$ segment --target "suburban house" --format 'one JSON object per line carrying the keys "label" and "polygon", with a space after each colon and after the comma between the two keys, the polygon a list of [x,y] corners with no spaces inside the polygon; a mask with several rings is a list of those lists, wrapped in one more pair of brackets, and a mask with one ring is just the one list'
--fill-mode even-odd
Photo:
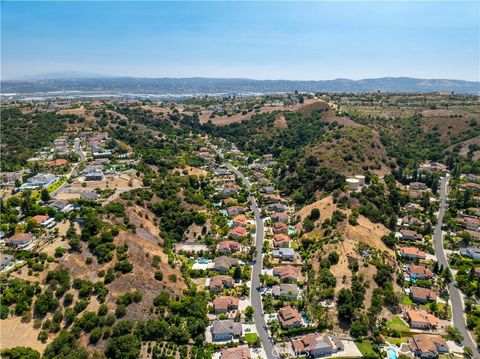
{"label": "suburban house", "polygon": [[206,287],[208,287],[210,291],[215,292],[219,292],[224,288],[233,288],[235,284],[235,282],[233,278],[229,276],[225,275],[217,275],[207,280]]}
{"label": "suburban house", "polygon": [[418,200],[422,197],[423,193],[422,191],[414,190],[410,190],[408,193],[409,199],[412,200]]}
{"label": "suburban house", "polygon": [[438,319],[434,315],[429,313],[424,310],[418,310],[410,309],[405,312],[405,319],[410,325],[411,329],[436,329],[438,326]]}
{"label": "suburban house", "polygon": [[65,213],[69,213],[69,212],[73,211],[74,207],[73,205],[64,200],[52,200],[54,201],[50,201],[47,205],[47,207],[55,209],[57,211]]}
{"label": "suburban house", "polygon": [[285,265],[283,266],[278,266],[273,268],[273,275],[277,276],[283,281],[299,281],[300,279],[300,273],[299,269],[291,265]]}
{"label": "suburban house", "polygon": [[277,233],[279,234],[275,234],[273,238],[273,245],[275,248],[284,247],[289,247],[290,241],[290,237],[283,233]]}
{"label": "suburban house", "polygon": [[279,222],[288,223],[289,219],[289,215],[283,212],[278,212],[274,213],[270,216],[272,221],[275,222]]}
{"label": "suburban house", "polygon": [[433,277],[433,272],[428,268],[424,266],[412,264],[411,263],[408,267],[408,273],[411,279],[429,279]]}
{"label": "suburban house", "polygon": [[237,346],[239,347],[230,348],[226,348],[222,349],[220,356],[220,359],[251,359],[250,349],[249,349],[248,345]]}
{"label": "suburban house", "polygon": [[89,172],[85,174],[85,181],[99,181],[103,180],[103,177],[104,175],[102,171],[96,171],[94,172]]}
{"label": "suburban house", "polygon": [[448,344],[446,342],[440,335],[426,334],[418,334],[411,337],[413,338],[409,340],[409,345],[412,352],[417,356],[421,358],[437,358],[440,354],[444,354],[449,352]]}
{"label": "suburban house", "polygon": [[240,214],[242,214],[246,212],[246,208],[241,206],[231,206],[226,209],[229,216],[234,216]]}
{"label": "suburban house", "polygon": [[409,184],[409,188],[412,190],[427,190],[428,188],[428,187],[425,183],[419,182],[412,182]]}
{"label": "suburban house", "polygon": [[246,227],[235,227],[229,231],[229,236],[233,238],[234,239],[239,239],[247,236],[247,230],[244,228]]}
{"label": "suburban house", "polygon": [[405,209],[410,212],[422,211],[422,206],[416,203],[409,203],[405,205]]}
{"label": "suburban house", "polygon": [[462,217],[458,217],[456,218],[456,222],[463,227],[464,227],[470,230],[476,231],[480,231],[480,219],[474,217],[464,216]]}
{"label": "suburban house", "polygon": [[44,174],[40,173],[28,179],[27,180],[21,187],[22,189],[29,188],[33,188],[46,187],[50,185],[55,182],[57,178],[55,175],[51,174]]}
{"label": "suburban house", "polygon": [[287,208],[286,206],[280,203],[272,203],[274,204],[270,204],[267,206],[267,210],[271,212],[286,212]]}
{"label": "suburban house", "polygon": [[[426,259],[426,253],[422,251],[415,247],[404,247],[400,249],[399,254],[403,257],[413,259]],[[480,252],[479,250],[479,254],[480,256]]]}
{"label": "suburban house", "polygon": [[480,184],[471,182],[469,182],[461,185],[461,188],[464,189],[472,189],[472,190],[476,191],[480,190]]}
{"label": "suburban house", "polygon": [[9,246],[12,246],[22,248],[28,245],[34,241],[35,240],[35,236],[33,234],[29,233],[19,233],[5,240],[5,244]]}
{"label": "suburban house", "polygon": [[472,247],[467,247],[469,248],[464,248],[460,249],[460,254],[465,257],[467,257],[473,259],[480,259],[480,248]]}
{"label": "suburban house", "polygon": [[287,248],[283,247],[276,250],[272,251],[272,255],[274,258],[278,258],[282,260],[290,261],[294,261],[295,251],[293,248]]}
{"label": "suburban house", "polygon": [[294,299],[298,298],[299,294],[299,290],[297,285],[295,284],[281,283],[283,284],[275,285],[272,288],[272,293],[275,298],[286,297],[284,298],[290,299]]}
{"label": "suburban house", "polygon": [[226,169],[222,168],[218,168],[213,171],[214,173],[214,175],[219,176],[226,176],[230,174],[230,171]]}
{"label": "suburban house", "polygon": [[227,240],[220,242],[217,247],[217,249],[219,252],[224,254],[233,253],[237,252],[241,250],[241,246],[238,242],[230,240]]}
{"label": "suburban house", "polygon": [[417,241],[421,241],[423,240],[423,236],[415,231],[406,229],[401,231],[401,239],[404,240]]}
{"label": "suburban house", "polygon": [[288,227],[285,223],[281,222],[276,222],[272,227],[274,234],[282,233],[286,234],[288,231]]}
{"label": "suburban house", "polygon": [[241,214],[236,216],[235,216],[232,221],[234,226],[239,227],[245,227],[247,224],[247,219],[245,215]]}
{"label": "suburban house", "polygon": [[266,194],[261,197],[261,201],[266,204],[280,202],[283,200],[282,197],[276,194]]}
{"label": "suburban house", "polygon": [[214,313],[217,314],[222,313],[226,313],[229,311],[233,310],[237,310],[239,305],[239,299],[235,297],[231,296],[219,296],[213,300]]}
{"label": "suburban house", "polygon": [[436,301],[436,293],[432,291],[433,290],[427,288],[419,287],[412,286],[411,288],[410,286],[410,297],[414,302],[425,303],[429,302],[430,301]]}
{"label": "suburban house", "polygon": [[223,256],[215,258],[214,263],[213,269],[219,272],[223,273],[227,273],[232,266],[234,267],[238,266],[239,263],[237,259],[225,256]]}
{"label": "suburban house", "polygon": [[47,215],[36,215],[31,218],[36,224],[41,225],[45,222],[49,220],[49,216]]}
{"label": "suburban house", "polygon": [[275,192],[275,188],[271,186],[264,186],[266,187],[261,187],[259,190],[260,193],[269,194],[273,194]]}
{"label": "suburban house", "polygon": [[224,188],[221,193],[222,197],[225,198],[234,195],[238,193],[238,190],[235,188]]}
{"label": "suburban house", "polygon": [[278,319],[282,327],[282,328],[286,329],[303,326],[303,321],[300,313],[295,309],[290,306],[285,306],[287,307],[280,308],[278,312]]}
{"label": "suburban house", "polygon": [[231,340],[235,338],[239,338],[242,334],[242,324],[238,322],[232,320],[226,319],[228,320],[219,320],[213,321],[211,329],[212,337],[213,341],[224,341]]}
{"label": "suburban house", "polygon": [[310,333],[299,338],[291,341],[293,349],[294,354],[297,356],[305,355],[307,357],[311,357],[316,358],[333,354],[344,350],[344,346],[341,340],[337,338],[332,337],[329,335],[319,335],[314,333]]}
{"label": "suburban house", "polygon": [[402,225],[406,227],[415,226],[421,226],[425,223],[416,217],[410,216],[406,216],[402,218]]}

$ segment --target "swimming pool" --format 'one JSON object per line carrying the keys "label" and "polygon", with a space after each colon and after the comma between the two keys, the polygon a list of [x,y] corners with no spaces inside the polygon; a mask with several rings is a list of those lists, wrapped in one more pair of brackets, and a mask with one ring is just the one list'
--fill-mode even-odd
{"label": "swimming pool", "polygon": [[311,322],[311,320],[304,314],[302,314],[302,318],[305,324],[309,325]]}
{"label": "swimming pool", "polygon": [[295,234],[295,229],[293,227],[289,227],[288,230],[288,234],[291,235]]}
{"label": "swimming pool", "polygon": [[200,259],[199,258],[198,263],[203,264],[208,264],[212,261],[209,259]]}
{"label": "swimming pool", "polygon": [[391,359],[397,359],[398,357],[397,353],[396,352],[393,348],[388,348],[387,350],[388,358]]}

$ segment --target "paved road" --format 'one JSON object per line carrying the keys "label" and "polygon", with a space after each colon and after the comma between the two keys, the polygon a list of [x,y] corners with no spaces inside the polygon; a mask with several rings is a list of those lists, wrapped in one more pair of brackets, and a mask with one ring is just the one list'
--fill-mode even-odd
{"label": "paved road", "polygon": [[[452,282],[449,286],[449,292],[454,326],[459,329],[459,330],[464,337],[464,345],[470,347],[474,352],[474,357],[478,357],[480,354],[476,344],[466,326],[466,318],[464,314],[464,304],[462,295],[459,289],[455,287],[452,280]],[[443,246],[442,237],[442,232],[443,218],[448,205],[447,198],[447,193],[448,177],[443,177],[440,183],[440,206],[437,224],[434,231],[434,248],[438,263],[445,268],[449,266]]]}
{"label": "paved road", "polygon": [[86,157],[81,148],[80,138],[79,140],[78,136],[75,140],[74,147],[74,151],[78,154],[80,158],[80,162],[84,162],[86,158]]}
{"label": "paved road", "polygon": [[[256,328],[267,357],[269,359],[279,358],[272,340],[268,332],[262,308],[262,300],[259,289],[261,286],[259,275],[260,276],[262,270],[263,258],[262,249],[264,237],[264,224],[261,216],[261,212],[253,195],[249,195],[249,200],[251,204],[251,208],[254,213],[256,224],[256,239],[255,243],[256,251],[252,272],[251,299],[251,304],[254,309],[254,316]],[[227,168],[233,172],[242,179],[249,192],[251,189],[251,184],[247,178],[237,169],[230,164],[226,163]]]}

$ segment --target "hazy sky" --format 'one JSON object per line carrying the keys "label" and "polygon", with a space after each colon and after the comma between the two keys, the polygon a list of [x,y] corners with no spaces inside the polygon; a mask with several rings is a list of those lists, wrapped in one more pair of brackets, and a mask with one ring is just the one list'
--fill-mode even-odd
{"label": "hazy sky", "polygon": [[342,77],[354,79],[389,76],[402,76],[480,80],[480,6],[478,1],[464,2],[390,2],[142,2],[138,1],[70,2],[49,1],[19,2],[1,0],[1,74],[3,79],[35,74],[71,70],[113,75],[156,77],[244,77],[260,79],[330,79]]}

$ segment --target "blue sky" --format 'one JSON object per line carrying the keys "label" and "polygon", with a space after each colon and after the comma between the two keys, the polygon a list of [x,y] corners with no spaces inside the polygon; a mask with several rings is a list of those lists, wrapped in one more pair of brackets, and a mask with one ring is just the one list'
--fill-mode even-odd
{"label": "blue sky", "polygon": [[176,2],[106,1],[102,2],[42,1],[30,2],[1,0],[1,74],[3,79],[35,74],[71,70],[113,75],[156,77],[244,77],[260,79],[290,79],[311,80],[341,78],[357,79],[390,76],[402,76],[480,80],[480,5],[479,1],[463,2],[391,2]]}

